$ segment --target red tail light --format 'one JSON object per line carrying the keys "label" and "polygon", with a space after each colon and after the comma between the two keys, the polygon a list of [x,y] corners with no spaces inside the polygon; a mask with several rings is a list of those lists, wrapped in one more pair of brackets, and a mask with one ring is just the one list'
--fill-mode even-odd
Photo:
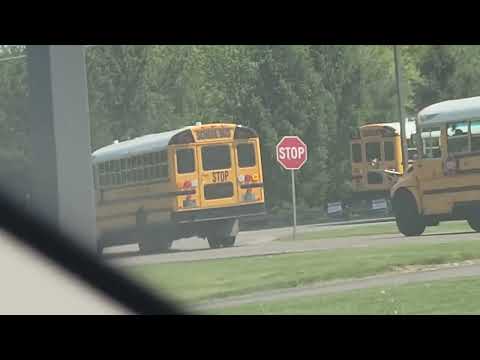
{"label": "red tail light", "polygon": [[192,188],[192,182],[188,180],[186,180],[183,185],[183,189],[188,189]]}
{"label": "red tail light", "polygon": [[245,175],[245,183],[249,183],[252,182],[253,179],[251,175]]}
{"label": "red tail light", "polygon": [[243,196],[242,195],[243,201],[256,201],[256,198],[254,194],[253,193],[252,189],[247,189]]}

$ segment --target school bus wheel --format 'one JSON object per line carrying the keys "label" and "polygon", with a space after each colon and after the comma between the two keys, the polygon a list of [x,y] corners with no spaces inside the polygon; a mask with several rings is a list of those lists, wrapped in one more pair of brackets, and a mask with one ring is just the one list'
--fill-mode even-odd
{"label": "school bus wheel", "polygon": [[206,237],[209,244],[210,248],[215,249],[220,248],[222,245],[222,238],[216,235],[210,235]]}
{"label": "school bus wheel", "polygon": [[222,247],[231,247],[235,244],[236,236],[226,236],[212,235],[208,235],[207,238],[210,248],[214,249]]}
{"label": "school bus wheel", "polygon": [[467,221],[469,225],[474,231],[479,232],[480,232],[480,213],[478,210],[471,213],[467,219]]}
{"label": "school bus wheel", "polygon": [[140,251],[143,254],[148,254],[165,252],[169,250],[172,246],[173,240],[168,233],[169,232],[161,233],[156,228],[144,226],[137,228],[137,240]]}
{"label": "school bus wheel", "polygon": [[222,243],[224,247],[232,247],[234,245],[236,238],[235,236],[230,236],[223,238]]}
{"label": "school bus wheel", "polygon": [[419,213],[414,197],[409,191],[401,189],[395,195],[393,201],[393,208],[395,215],[397,227],[402,234],[406,236],[419,236],[424,232],[426,225],[423,218]]}
{"label": "school bus wheel", "polygon": [[144,254],[148,254],[160,252],[164,252],[168,251],[171,247],[173,241],[169,240],[162,240],[154,241],[151,239],[146,238],[142,238],[138,243],[139,248],[141,253]]}

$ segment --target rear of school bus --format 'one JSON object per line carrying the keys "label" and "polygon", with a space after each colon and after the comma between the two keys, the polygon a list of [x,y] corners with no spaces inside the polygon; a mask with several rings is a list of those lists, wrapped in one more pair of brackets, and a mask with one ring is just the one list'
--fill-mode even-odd
{"label": "rear of school bus", "polygon": [[352,137],[351,142],[352,186],[353,193],[352,206],[359,209],[366,206],[368,210],[377,211],[389,210],[389,191],[396,179],[385,175],[384,170],[403,171],[402,162],[401,142],[399,132],[399,124],[395,123],[386,123],[384,124],[371,124],[360,127],[358,133]]}
{"label": "rear of school bus", "polygon": [[239,218],[245,216],[257,216],[265,213],[263,179],[259,138],[254,130],[233,124],[207,124],[190,127],[171,140],[170,152],[174,169],[174,180],[176,188],[176,195],[173,206],[172,220],[183,233],[183,236],[195,235],[207,238],[209,245],[213,248],[233,246],[239,230]]}

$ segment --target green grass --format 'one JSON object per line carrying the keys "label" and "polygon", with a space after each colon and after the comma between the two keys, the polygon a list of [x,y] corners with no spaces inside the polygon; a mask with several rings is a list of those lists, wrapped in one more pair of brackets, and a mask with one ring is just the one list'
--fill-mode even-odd
{"label": "green grass", "polygon": [[[358,236],[369,236],[389,234],[400,234],[395,223],[386,223],[384,224],[375,224],[350,227],[340,227],[336,229],[330,229],[301,233],[296,236],[296,240],[316,240]],[[465,221],[454,221],[450,222],[445,222],[433,227],[427,227],[425,234],[438,233],[447,233],[456,232],[473,231]],[[291,236],[285,236],[276,240],[287,241],[291,240]]]}
{"label": "green grass", "polygon": [[256,291],[300,286],[321,281],[346,278],[357,278],[392,271],[398,266],[447,263],[480,258],[480,241],[471,240],[436,244],[407,244],[384,247],[353,249],[341,249],[325,251],[266,256],[174,263],[152,264],[125,268],[130,274],[158,292],[164,289],[166,293],[174,296],[178,299],[190,302],[241,294],[251,293]]}
{"label": "green grass", "polygon": [[480,278],[466,278],[462,279],[434,281],[393,287],[381,287],[351,291],[346,293],[318,296],[312,296],[301,298],[257,304],[250,304],[241,306],[207,311],[206,314],[250,314],[254,315],[264,314],[303,315],[314,314],[340,314],[351,315],[372,314],[376,315],[391,314],[480,314]]}

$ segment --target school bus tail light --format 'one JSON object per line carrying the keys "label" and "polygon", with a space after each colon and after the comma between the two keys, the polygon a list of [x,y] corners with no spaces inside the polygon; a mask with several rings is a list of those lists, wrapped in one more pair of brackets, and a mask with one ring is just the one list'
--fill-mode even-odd
{"label": "school bus tail light", "polygon": [[[185,180],[181,187],[182,191],[192,191],[193,193],[197,192],[195,190],[198,184],[199,183],[195,180],[191,181],[192,180]],[[197,207],[197,204],[196,199],[193,198],[193,194],[189,193],[188,193],[182,203],[183,204],[183,208],[192,208]]]}
{"label": "school bus tail light", "polygon": [[[255,195],[253,192],[252,188],[247,188],[245,192],[242,197],[242,201],[255,201],[256,199]],[[241,179],[244,185],[246,185],[253,184],[254,180],[254,176],[250,175],[251,174],[247,174],[243,176],[243,179]]]}
{"label": "school bus tail light", "polygon": [[243,196],[242,200],[245,201],[255,201],[256,199],[255,195],[252,190],[251,187],[249,190],[248,188]]}
{"label": "school bus tail light", "polygon": [[184,200],[183,201],[183,207],[186,208],[192,208],[197,207],[196,199],[194,199],[193,200],[192,195],[187,195],[186,199]]}
{"label": "school bus tail light", "polygon": [[258,181],[258,175],[253,175],[247,174],[245,175],[240,175],[238,178],[239,182],[245,184],[249,184]]}
{"label": "school bus tail light", "polygon": [[185,180],[184,182],[177,185],[181,190],[186,191],[191,190],[195,190],[198,184],[198,181],[196,180]]}

